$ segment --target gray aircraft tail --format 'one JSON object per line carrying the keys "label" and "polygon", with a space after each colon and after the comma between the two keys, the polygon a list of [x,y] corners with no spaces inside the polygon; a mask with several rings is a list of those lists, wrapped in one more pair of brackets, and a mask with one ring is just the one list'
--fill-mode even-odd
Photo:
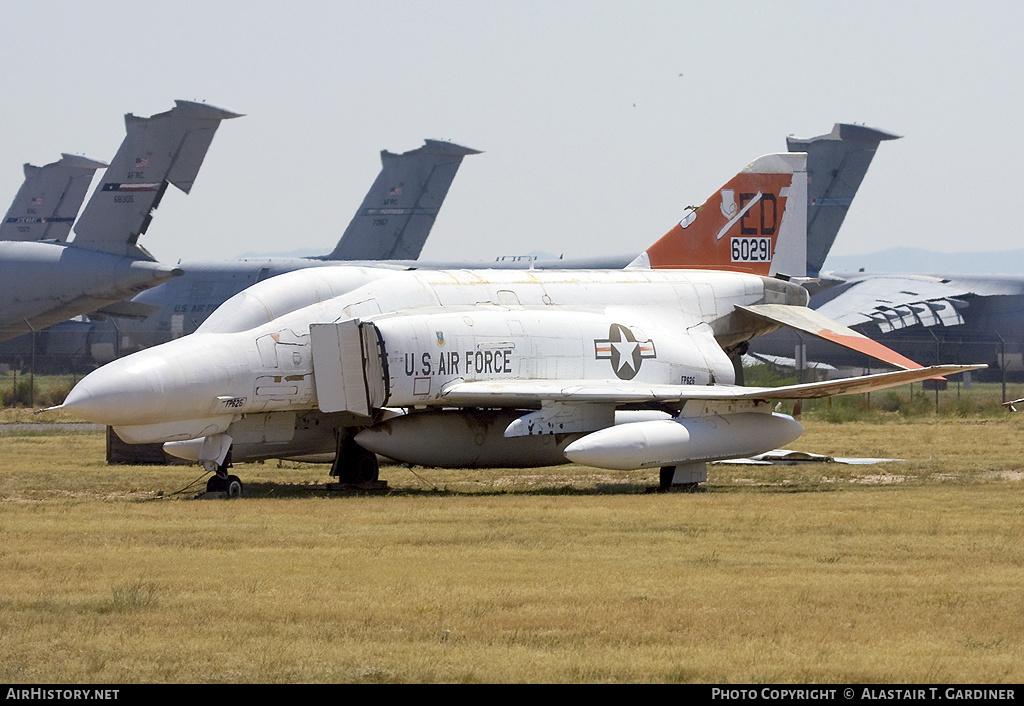
{"label": "gray aircraft tail", "polygon": [[897,139],[901,136],[859,125],[835,123],[831,133],[811,138],[787,137],[787,147],[790,152],[807,152],[808,200],[807,229],[807,276],[818,276],[855,195],[864,177],[880,141]]}
{"label": "gray aircraft tail", "polygon": [[385,260],[418,258],[464,156],[476,154],[480,151],[443,141],[425,140],[424,147],[400,154],[381,151],[382,169],[333,252],[326,256],[325,260]]}
{"label": "gray aircraft tail", "polygon": [[222,120],[241,116],[236,113],[202,103],[178,100],[170,111],[143,118],[129,114],[125,116],[127,134],[105,174],[103,181],[95,190],[74,228],[76,236],[71,244],[79,247],[139,258],[154,259],[136,241],[145,232],[168,185],[173,184],[187,194],[191,188],[217,128]]}
{"label": "gray aircraft tail", "polygon": [[96,169],[107,167],[106,163],[75,155],[62,154],[60,160],[40,167],[29,164],[24,165],[25,180],[0,226],[0,241],[42,241],[65,242],[80,208]]}

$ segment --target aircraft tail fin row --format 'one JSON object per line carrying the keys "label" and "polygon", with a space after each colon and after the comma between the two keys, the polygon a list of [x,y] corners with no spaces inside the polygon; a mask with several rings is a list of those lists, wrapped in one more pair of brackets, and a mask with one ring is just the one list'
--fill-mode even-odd
{"label": "aircraft tail fin row", "polygon": [[780,153],[763,156],[751,163],[699,206],[689,206],[687,215],[665,235],[637,258],[630,266],[660,269],[713,269],[746,272],[768,276],[779,274],[800,277],[805,275],[807,198],[806,153]]}
{"label": "aircraft tail fin row", "polygon": [[130,114],[125,116],[127,134],[106,172],[103,181],[95,190],[74,228],[74,246],[132,257],[152,258],[136,241],[145,232],[168,185],[173,184],[184,192],[189,193],[218,126],[222,120],[241,116],[236,113],[202,103],[178,100],[171,110],[144,119]]}
{"label": "aircraft tail fin row", "polygon": [[62,154],[60,160],[40,167],[29,164],[24,165],[25,180],[0,226],[0,241],[66,241],[96,170],[106,167],[106,163],[75,155]]}
{"label": "aircraft tail fin row", "polygon": [[325,260],[385,260],[418,258],[464,156],[478,154],[479,151],[443,141],[426,140],[423,147],[400,154],[381,151],[382,169],[333,252],[326,256]]}

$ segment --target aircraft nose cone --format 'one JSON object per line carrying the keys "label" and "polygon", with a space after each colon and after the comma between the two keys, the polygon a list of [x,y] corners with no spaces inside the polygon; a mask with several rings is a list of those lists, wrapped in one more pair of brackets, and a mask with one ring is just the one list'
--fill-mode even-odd
{"label": "aircraft nose cone", "polygon": [[87,421],[112,426],[149,423],[160,410],[160,378],[155,372],[124,365],[126,359],[113,362],[94,371],[81,380],[68,395],[61,407],[77,414]]}

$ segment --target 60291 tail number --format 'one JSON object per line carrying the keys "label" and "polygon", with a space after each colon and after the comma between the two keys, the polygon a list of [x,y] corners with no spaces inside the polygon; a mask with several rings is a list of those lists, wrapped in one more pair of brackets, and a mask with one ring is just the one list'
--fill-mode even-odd
{"label": "60291 tail number", "polygon": [[731,262],[771,262],[772,239],[768,237],[732,237],[731,242]]}

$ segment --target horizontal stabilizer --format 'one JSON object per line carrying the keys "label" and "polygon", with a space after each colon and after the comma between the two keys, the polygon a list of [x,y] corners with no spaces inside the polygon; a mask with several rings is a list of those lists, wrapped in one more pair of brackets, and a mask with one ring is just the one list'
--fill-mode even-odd
{"label": "horizontal stabilizer", "polygon": [[738,309],[765,320],[829,341],[903,369],[920,369],[920,365],[883,345],[853,330],[841,325],[816,311],[808,308],[774,304],[759,304],[761,305],[737,306]]}
{"label": "horizontal stabilizer", "polygon": [[25,180],[0,226],[0,241],[44,241],[65,242],[84,199],[95,171],[107,166],[105,163],[82,156],[63,154],[60,160],[40,167],[24,164]]}
{"label": "horizontal stabilizer", "polygon": [[144,119],[128,113],[125,117],[126,136],[100,183],[94,191],[75,227],[74,246],[122,255],[152,259],[137,243],[139,237],[145,233],[168,185],[172,184],[188,194],[221,120],[241,116],[236,113],[205,104],[178,100],[174,109]]}
{"label": "horizontal stabilizer", "polygon": [[244,115],[206,104],[179,100],[175,100],[176,107],[167,113],[160,115],[174,115],[181,121],[189,120],[191,124],[166,179],[186,194],[190,192],[197,175],[221,120],[240,117]]}
{"label": "horizontal stabilizer", "polygon": [[778,387],[751,387],[728,385],[673,385],[604,380],[510,380],[478,382],[455,382],[445,386],[441,393],[441,399],[452,406],[509,407],[539,407],[541,402],[562,402],[602,404],[679,403],[689,400],[721,401],[807,399],[870,392],[941,376],[956,374],[987,367],[983,365],[947,365],[882,373],[859,377]]}

